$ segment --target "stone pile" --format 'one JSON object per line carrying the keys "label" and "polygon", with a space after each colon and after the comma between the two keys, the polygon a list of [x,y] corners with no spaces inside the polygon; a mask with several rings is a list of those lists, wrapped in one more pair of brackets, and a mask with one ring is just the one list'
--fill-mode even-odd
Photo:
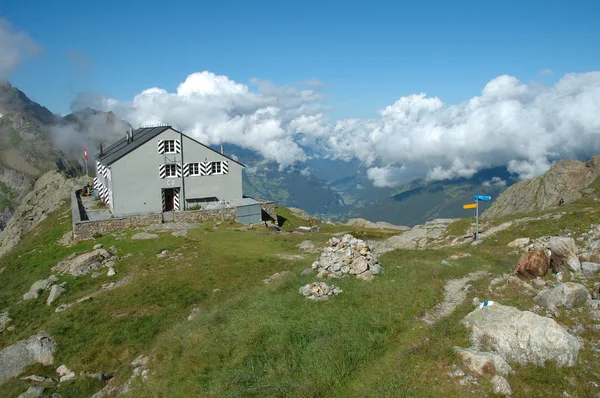
{"label": "stone pile", "polygon": [[367,280],[373,279],[375,275],[381,273],[382,268],[375,254],[372,253],[369,247],[363,240],[355,238],[351,234],[346,234],[342,238],[334,237],[328,240],[327,246],[321,254],[320,258],[312,264],[312,269],[318,272],[317,277],[322,278],[326,277],[333,278],[340,278],[348,274],[355,275],[360,279]]}
{"label": "stone pile", "polygon": [[299,289],[300,294],[310,299],[317,301],[323,301],[328,299],[343,292],[340,288],[333,285],[328,285],[323,282],[312,282],[312,283],[305,285]]}

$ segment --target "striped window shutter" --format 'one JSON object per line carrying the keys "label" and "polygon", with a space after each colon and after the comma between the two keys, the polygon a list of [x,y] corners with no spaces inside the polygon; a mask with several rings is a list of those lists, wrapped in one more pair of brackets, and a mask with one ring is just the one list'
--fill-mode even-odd
{"label": "striped window shutter", "polygon": [[159,166],[159,178],[165,178],[166,176],[166,166],[164,164]]}
{"label": "striped window shutter", "polygon": [[166,207],[165,190],[163,189],[161,190],[162,200],[162,210],[165,211],[166,211]]}
{"label": "striped window shutter", "polygon": [[165,152],[165,147],[164,140],[158,140],[158,153],[160,154],[164,154]]}
{"label": "striped window shutter", "polygon": [[176,175],[177,177],[181,177],[182,175],[182,169],[180,164],[176,164]]}
{"label": "striped window shutter", "polygon": [[174,209],[176,210],[180,210],[180,189],[178,188],[174,188]]}
{"label": "striped window shutter", "polygon": [[224,174],[228,174],[228,161],[224,161],[220,162],[222,163],[222,173]]}
{"label": "striped window shutter", "polygon": [[199,166],[200,168],[200,175],[203,176],[207,175],[211,175],[212,173],[211,163],[209,162],[201,162]]}
{"label": "striped window shutter", "polygon": [[181,144],[180,140],[175,140],[175,152],[177,153],[181,153]]}
{"label": "striped window shutter", "polygon": [[189,173],[189,168],[190,164],[189,163],[185,163],[183,167],[183,173],[184,177],[185,177],[189,176],[190,172]]}

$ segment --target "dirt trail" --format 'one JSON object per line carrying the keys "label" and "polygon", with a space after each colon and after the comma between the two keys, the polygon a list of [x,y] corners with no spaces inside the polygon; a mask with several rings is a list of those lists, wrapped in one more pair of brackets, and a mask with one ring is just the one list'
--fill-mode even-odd
{"label": "dirt trail", "polygon": [[478,280],[490,274],[486,271],[475,271],[460,279],[455,279],[447,281],[444,287],[444,301],[433,307],[428,313],[423,316],[422,320],[428,324],[434,324],[443,318],[451,314],[464,300],[468,292],[468,288],[465,288],[468,282]]}

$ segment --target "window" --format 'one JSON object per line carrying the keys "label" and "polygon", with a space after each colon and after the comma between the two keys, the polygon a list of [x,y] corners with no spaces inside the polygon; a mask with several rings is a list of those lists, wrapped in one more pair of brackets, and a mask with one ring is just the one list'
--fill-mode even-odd
{"label": "window", "polygon": [[221,162],[211,162],[212,175],[213,174],[222,174]]}
{"label": "window", "polygon": [[165,140],[164,143],[164,147],[165,153],[175,153],[175,140]]}
{"label": "window", "polygon": [[190,163],[188,164],[189,170],[189,175],[194,176],[196,176],[200,175],[199,167],[199,163]]}
{"label": "window", "polygon": [[167,178],[172,177],[177,177],[176,166],[175,164],[167,164],[169,165],[165,165],[165,175]]}

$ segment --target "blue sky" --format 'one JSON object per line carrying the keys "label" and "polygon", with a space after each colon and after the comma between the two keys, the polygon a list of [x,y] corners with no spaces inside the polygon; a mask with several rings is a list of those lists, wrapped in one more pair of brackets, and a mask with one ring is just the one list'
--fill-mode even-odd
{"label": "blue sky", "polygon": [[[65,113],[78,91],[91,91],[125,101],[146,88],[158,86],[172,92],[191,73],[207,70],[244,84],[254,77],[280,85],[291,84],[315,78],[326,84],[327,103],[336,107],[330,114],[331,118],[375,117],[378,109],[391,104],[401,96],[422,92],[439,97],[446,103],[458,103],[479,94],[488,81],[502,74],[513,75],[526,83],[534,80],[552,84],[566,73],[600,70],[600,1],[594,1],[313,1],[177,1],[171,2],[141,1],[46,1],[33,3],[20,0],[3,0],[0,15],[25,32],[43,49],[42,54],[20,65],[11,75],[10,81],[31,97],[56,113]],[[544,68],[554,72],[544,77],[537,75]]]}

